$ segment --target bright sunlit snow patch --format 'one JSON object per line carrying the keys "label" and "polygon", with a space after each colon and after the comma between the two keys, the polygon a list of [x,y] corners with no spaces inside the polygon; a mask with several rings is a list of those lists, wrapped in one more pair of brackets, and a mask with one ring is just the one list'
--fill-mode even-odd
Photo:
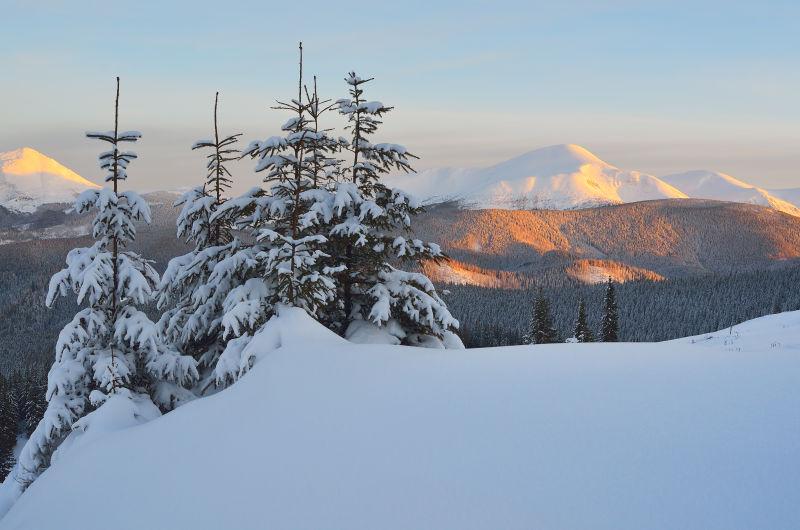
{"label": "bright sunlit snow patch", "polygon": [[632,529],[791,529],[800,527],[800,421],[800,312],[765,317],[717,333],[658,344],[563,344],[454,351],[346,343],[300,312],[280,316],[281,330],[263,342],[258,363],[230,389],[193,402],[151,422],[99,437],[66,453],[22,496],[0,525],[4,529],[82,528],[307,529]]}

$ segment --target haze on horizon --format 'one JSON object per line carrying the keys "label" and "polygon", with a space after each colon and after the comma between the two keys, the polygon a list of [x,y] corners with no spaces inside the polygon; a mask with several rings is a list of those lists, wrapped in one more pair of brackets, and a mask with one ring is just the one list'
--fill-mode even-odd
{"label": "haze on horizon", "polygon": [[[800,104],[800,6],[790,1],[772,0],[756,5],[741,2],[592,1],[544,2],[435,2],[375,3],[361,9],[329,3],[305,2],[305,21],[299,26],[285,4],[245,1],[228,10],[209,2],[142,2],[125,6],[87,2],[11,0],[3,9],[5,31],[0,34],[0,152],[30,145],[92,180],[98,180],[97,146],[83,137],[83,131],[112,127],[113,76],[122,77],[121,127],[145,133],[130,175],[138,189],[174,189],[195,184],[203,174],[203,156],[189,149],[194,140],[209,136],[214,91],[221,91],[221,119],[224,132],[244,132],[243,143],[275,134],[286,115],[269,109],[276,98],[290,98],[296,91],[296,42],[304,41],[306,77],[316,74],[324,97],[345,96],[344,74],[351,69],[376,79],[366,95],[397,107],[387,119],[382,139],[403,144],[421,157],[418,168],[489,165],[539,147],[564,143],[580,144],[611,164],[656,175],[702,168],[723,172],[768,189],[800,186]],[[249,162],[236,167],[240,190],[258,182]],[[107,21],[124,13],[128,20],[117,25]]]}

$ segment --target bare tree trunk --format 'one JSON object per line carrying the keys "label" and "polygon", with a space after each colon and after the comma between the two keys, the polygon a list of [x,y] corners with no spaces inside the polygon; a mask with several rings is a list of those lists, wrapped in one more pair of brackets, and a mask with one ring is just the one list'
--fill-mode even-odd
{"label": "bare tree trunk", "polygon": [[[342,332],[346,331],[350,321],[353,305],[353,298],[352,291],[354,282],[352,277],[353,265],[352,267],[353,247],[352,243],[348,243],[345,253],[345,266],[346,266],[344,278],[344,300],[345,326]],[[358,107],[360,100],[356,95],[356,116],[354,128],[354,153],[352,171],[352,182],[357,185],[357,170],[360,140],[360,116],[361,112]]]}
{"label": "bare tree trunk", "polygon": [[[214,123],[215,145],[217,166],[216,170],[215,189],[216,200],[215,205],[217,208],[221,203],[221,194],[220,183],[222,167],[221,163],[222,163],[220,151],[217,114],[219,92],[216,92],[214,110]],[[212,239],[215,245],[219,245],[219,239],[220,235],[219,227],[219,223],[215,223],[212,228]]]}
{"label": "bare tree trunk", "polygon": [[[294,148],[296,160],[294,170],[295,185],[294,188],[294,205],[291,222],[292,251],[291,256],[291,275],[292,279],[289,285],[288,296],[290,302],[294,304],[295,300],[294,285],[295,263],[297,229],[299,218],[299,206],[301,189],[302,173],[303,144],[302,139],[300,144]],[[302,127],[303,108],[302,101],[303,50],[302,47],[302,41],[299,44],[299,71],[298,94],[297,106],[298,110],[299,123]]]}
{"label": "bare tree trunk", "polygon": [[[118,288],[119,278],[118,247],[118,239],[115,234],[112,238],[112,255],[113,277],[113,290],[111,303],[112,307],[111,312],[111,319],[112,325],[116,321]],[[118,118],[120,79],[116,77],[115,117],[114,122],[114,143],[113,182],[113,188],[115,195],[118,193],[118,145],[117,141],[118,137]],[[117,389],[117,384],[116,375],[112,374],[112,389]],[[110,349],[111,353],[111,366],[115,364],[113,344]]]}

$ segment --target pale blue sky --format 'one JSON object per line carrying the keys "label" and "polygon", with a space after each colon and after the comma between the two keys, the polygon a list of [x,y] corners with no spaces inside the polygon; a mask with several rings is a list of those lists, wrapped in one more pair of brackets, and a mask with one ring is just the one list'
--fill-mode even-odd
{"label": "pale blue sky", "polygon": [[[694,1],[520,2],[503,1],[281,2],[112,2],[4,0],[0,38],[0,152],[26,144],[51,155],[90,179],[96,179],[95,145],[82,137],[83,130],[111,128],[114,75],[122,76],[122,127],[143,131],[139,159],[129,173],[141,189],[192,185],[202,172],[202,159],[188,149],[195,138],[208,136],[214,90],[221,90],[223,129],[245,133],[246,140],[273,135],[285,116],[268,109],[274,99],[291,97],[295,89],[296,41],[305,41],[307,74],[318,74],[323,95],[342,98],[346,90],[341,78],[349,69],[376,78],[368,96],[396,106],[381,139],[404,144],[423,157],[418,167],[487,165],[538,147],[560,143],[579,143],[614,165],[659,174],[698,168],[719,170],[766,187],[796,187],[800,185],[800,12],[797,1],[737,2]],[[256,182],[249,163],[237,168],[242,188]]]}

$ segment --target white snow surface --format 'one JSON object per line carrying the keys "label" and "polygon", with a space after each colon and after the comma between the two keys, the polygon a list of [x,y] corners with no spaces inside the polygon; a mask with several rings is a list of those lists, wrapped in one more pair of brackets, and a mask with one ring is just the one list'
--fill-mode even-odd
{"label": "white snow surface", "polygon": [[538,149],[490,167],[477,169],[449,168],[428,170],[415,174],[391,176],[389,184],[407,191],[428,202],[440,202],[446,200],[460,200],[469,206],[480,208],[525,209],[537,208],[552,209],[572,209],[657,199],[686,198],[686,194],[654,176],[636,171],[622,170],[602,160],[581,146],[566,143]]}
{"label": "white snow surface", "polygon": [[800,208],[788,200],[783,199],[774,193],[747,183],[727,174],[705,170],[695,170],[687,172],[665,176],[661,179],[681,190],[692,198],[706,199],[753,204],[765,206],[796,216],[800,216]]}
{"label": "white snow surface", "polygon": [[772,189],[768,190],[769,194],[792,204],[795,206],[800,207],[800,188],[790,188],[786,189]]}
{"label": "white snow surface", "polygon": [[565,344],[448,351],[388,345],[354,345],[332,334],[298,310],[282,312],[276,323],[281,328],[259,347],[259,362],[235,384],[218,394],[192,402],[150,422],[100,436],[70,449],[24,493],[0,524],[0,529],[38,529],[76,527],[83,529],[191,528],[196,529],[534,529],[800,529],[800,311],[757,319],[716,333],[661,344]]}
{"label": "white snow surface", "polygon": [[11,151],[0,153],[0,206],[19,212],[33,212],[41,204],[71,202],[82,192],[88,189],[97,189],[101,187],[86,179],[52,159],[29,147],[25,147]]}

